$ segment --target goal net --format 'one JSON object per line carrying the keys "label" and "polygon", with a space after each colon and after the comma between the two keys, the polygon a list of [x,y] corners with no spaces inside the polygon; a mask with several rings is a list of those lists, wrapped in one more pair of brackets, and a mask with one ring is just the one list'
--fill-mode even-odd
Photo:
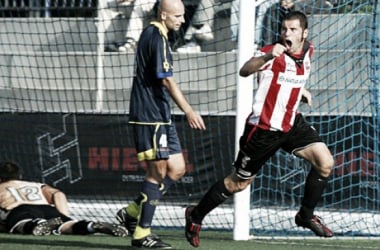
{"label": "goal net", "polygon": [[[131,128],[127,124],[134,63],[134,50],[130,32],[140,33],[140,23],[146,25],[155,9],[152,5],[137,9],[137,0],[113,1],[97,0],[65,1],[8,1],[0,2],[0,52],[2,59],[0,63],[0,116],[1,160],[14,160],[23,167],[24,179],[48,183],[62,189],[68,196],[73,217],[116,222],[115,215],[118,209],[126,205],[138,195],[145,173],[145,165],[137,161]],[[313,96],[313,108],[302,106],[301,111],[320,133],[335,158],[336,163],[326,191],[316,211],[336,234],[342,236],[380,236],[379,125],[380,28],[379,1],[296,1],[296,7],[308,14],[310,30],[309,38],[315,45],[311,77],[307,85]],[[235,153],[235,142],[239,131],[237,111],[241,106],[250,107],[251,103],[237,97],[239,56],[250,58],[254,51],[245,49],[243,40],[252,41],[248,47],[257,48],[271,41],[276,34],[275,25],[279,18],[271,7],[279,1],[254,1],[252,12],[238,10],[247,0],[210,0],[211,5],[194,0],[186,0],[186,22],[180,32],[169,35],[173,52],[175,75],[180,87],[191,104],[204,118],[208,130],[202,132],[191,130],[182,112],[173,104],[173,118],[179,134],[186,162],[187,173],[165,196],[158,207],[152,225],[162,228],[182,228],[184,224],[184,207],[197,203],[214,182],[231,172]],[[234,231],[236,207],[248,205],[247,217],[242,219],[249,223],[249,234],[259,237],[290,236],[312,236],[311,232],[294,226],[294,216],[300,205],[306,175],[311,166],[306,162],[280,151],[265,164],[253,183],[247,200],[231,199],[205,218],[203,229]],[[200,18],[211,27],[212,39],[200,35]],[[239,89],[251,96],[256,87],[252,78],[246,89]],[[252,29],[238,30],[244,25]]]}

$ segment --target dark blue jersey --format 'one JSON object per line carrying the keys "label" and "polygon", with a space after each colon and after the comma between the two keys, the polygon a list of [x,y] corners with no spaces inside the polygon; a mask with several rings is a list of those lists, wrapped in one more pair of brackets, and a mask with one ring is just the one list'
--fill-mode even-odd
{"label": "dark blue jersey", "polygon": [[144,29],[140,37],[136,53],[133,83],[130,101],[130,114],[129,123],[147,124],[166,123],[171,123],[171,116],[170,103],[171,97],[169,91],[162,85],[162,79],[173,75],[172,67],[173,63],[172,56],[166,33],[161,24],[157,22],[153,22]]}

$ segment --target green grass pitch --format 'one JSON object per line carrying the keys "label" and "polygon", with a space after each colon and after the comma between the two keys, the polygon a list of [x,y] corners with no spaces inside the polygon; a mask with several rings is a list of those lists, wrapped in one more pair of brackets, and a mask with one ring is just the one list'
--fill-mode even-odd
{"label": "green grass pitch", "polygon": [[[232,250],[311,250],[336,250],[343,249],[347,250],[360,249],[380,249],[380,239],[348,239],[338,238],[324,239],[320,238],[304,239],[274,239],[262,240],[234,241],[232,238],[232,232],[208,231],[202,231],[200,240],[201,244],[198,250],[221,250],[225,249]],[[0,250],[57,250],[61,249],[66,250],[92,250],[107,249],[111,250],[116,249],[135,249],[130,246],[131,237],[121,238],[103,235],[76,236],[68,235],[55,236],[57,235],[43,236],[17,235],[4,234],[0,234]],[[184,232],[181,230],[154,230],[160,237],[173,246],[173,249],[195,249],[188,244],[184,237]]]}

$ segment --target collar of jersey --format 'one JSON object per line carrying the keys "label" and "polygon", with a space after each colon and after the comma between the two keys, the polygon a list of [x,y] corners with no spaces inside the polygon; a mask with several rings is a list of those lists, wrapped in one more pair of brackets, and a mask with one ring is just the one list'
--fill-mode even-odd
{"label": "collar of jersey", "polygon": [[149,22],[151,23],[149,24],[153,25],[158,28],[161,34],[167,39],[168,37],[167,38],[167,33],[165,29],[161,23],[156,21]]}
{"label": "collar of jersey", "polygon": [[289,53],[285,52],[285,54],[286,54],[295,61],[296,64],[300,67],[302,67],[302,64],[307,51],[309,50],[310,46],[309,42],[307,41],[305,41],[303,46],[303,50],[301,55],[293,55]]}

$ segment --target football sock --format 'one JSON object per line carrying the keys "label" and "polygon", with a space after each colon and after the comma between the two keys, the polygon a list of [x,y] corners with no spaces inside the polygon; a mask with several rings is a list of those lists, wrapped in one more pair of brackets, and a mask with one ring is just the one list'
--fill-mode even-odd
{"label": "football sock", "polygon": [[151,225],[156,207],[158,205],[160,198],[161,200],[162,195],[159,189],[159,184],[156,184],[146,181],[143,184],[141,195],[145,198],[141,201],[140,205],[140,209],[141,209],[138,225],[143,228],[149,228]]}
{"label": "football sock", "polygon": [[72,234],[77,235],[86,235],[93,232],[93,230],[91,230],[90,232],[89,227],[90,222],[83,220],[76,222],[72,227]]}
{"label": "football sock", "polygon": [[[132,203],[127,206],[126,210],[129,215],[134,218],[137,218],[139,214],[139,209],[140,211],[139,205],[144,197],[140,194]],[[166,176],[160,185],[159,189],[161,193],[161,195],[165,195],[168,190],[175,184],[175,181],[173,180],[168,176]]]}
{"label": "football sock", "polygon": [[321,176],[316,170],[312,169],[311,170],[308,175],[305,183],[305,187],[304,196],[301,204],[302,204],[301,208],[299,212],[302,218],[312,218],[314,210],[323,193],[324,190],[327,185],[328,181],[328,179],[330,178]]}
{"label": "football sock", "polygon": [[165,176],[165,177],[162,182],[160,186],[160,190],[162,195],[165,195],[168,190],[175,184],[175,181],[170,178],[169,176]]}
{"label": "football sock", "polygon": [[203,197],[200,201],[199,203],[192,212],[191,217],[194,222],[198,224],[201,224],[205,216],[215,208],[221,204],[226,200],[233,195],[226,188],[224,184],[224,179],[222,179],[214,184],[209,190]]}

